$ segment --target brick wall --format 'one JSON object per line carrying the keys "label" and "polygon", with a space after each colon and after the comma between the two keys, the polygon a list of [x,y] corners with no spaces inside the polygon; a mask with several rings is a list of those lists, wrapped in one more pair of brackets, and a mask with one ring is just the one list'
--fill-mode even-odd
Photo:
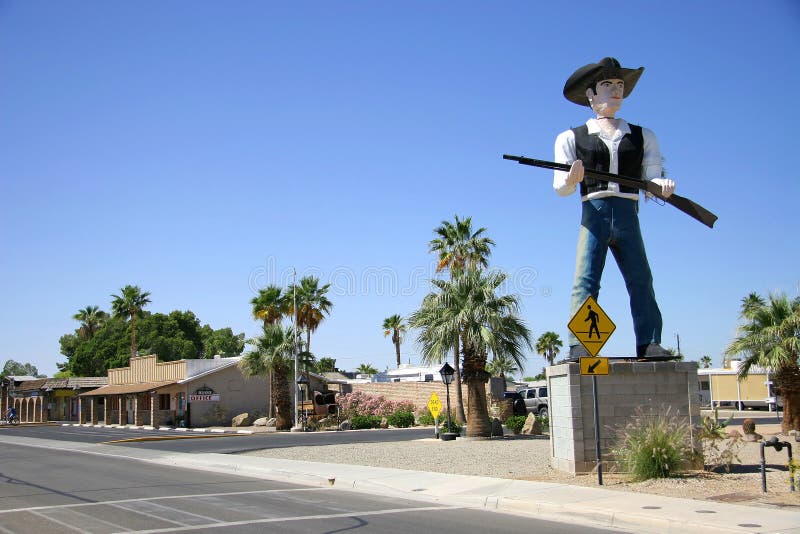
{"label": "brick wall", "polygon": [[[447,402],[446,386],[440,382],[391,382],[389,383],[379,383],[349,384],[345,386],[345,392],[349,386],[352,392],[358,391],[369,394],[384,396],[387,400],[398,401],[410,401],[414,403],[417,412],[423,411],[434,391],[441,401],[444,410],[446,410]],[[455,385],[450,384],[450,393],[451,410],[456,411],[456,396]],[[467,384],[462,384],[462,392],[465,409],[468,401]],[[486,389],[489,395],[489,385],[487,384]]]}

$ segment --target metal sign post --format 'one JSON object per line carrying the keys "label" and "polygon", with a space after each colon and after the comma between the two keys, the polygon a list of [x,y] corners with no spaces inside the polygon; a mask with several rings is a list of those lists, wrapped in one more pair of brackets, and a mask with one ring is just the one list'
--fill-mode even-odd
{"label": "metal sign post", "polygon": [[602,469],[602,461],[600,437],[600,422],[599,417],[597,375],[608,375],[610,371],[608,358],[597,356],[616,328],[614,323],[606,314],[593,297],[589,296],[570,321],[567,326],[592,357],[582,357],[579,362],[581,375],[592,376],[595,445],[598,480],[599,485],[603,486]]}
{"label": "metal sign post", "polygon": [[594,421],[595,432],[596,458],[597,464],[598,484],[602,486],[603,485],[602,472],[602,465],[600,439],[599,416],[598,404],[597,383],[597,375],[592,375],[593,393]]}

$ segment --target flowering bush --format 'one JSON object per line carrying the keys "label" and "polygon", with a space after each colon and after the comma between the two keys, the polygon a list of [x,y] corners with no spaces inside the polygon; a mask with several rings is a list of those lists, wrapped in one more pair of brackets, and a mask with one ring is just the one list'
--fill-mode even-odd
{"label": "flowering bush", "polygon": [[345,417],[349,419],[355,416],[368,416],[372,415],[384,417],[392,414],[398,411],[414,412],[415,408],[414,404],[409,401],[395,401],[387,400],[383,395],[373,395],[357,391],[350,393],[337,395],[337,400]]}

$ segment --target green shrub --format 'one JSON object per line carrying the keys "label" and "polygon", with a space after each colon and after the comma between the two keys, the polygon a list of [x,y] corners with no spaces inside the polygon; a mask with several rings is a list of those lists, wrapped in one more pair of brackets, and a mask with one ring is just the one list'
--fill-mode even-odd
{"label": "green shrub", "polygon": [[453,433],[460,434],[461,430],[461,426],[455,418],[451,416],[450,421],[450,425],[448,428],[448,421],[446,415],[443,418],[441,414],[440,416],[439,429],[440,433]]}
{"label": "green shrub", "polygon": [[399,410],[387,416],[387,421],[389,425],[398,428],[403,428],[412,427],[415,421],[414,414],[409,411]]}
{"label": "green shrub", "polygon": [[378,428],[381,422],[381,416],[360,415],[362,416],[353,416],[350,420],[350,428],[353,430],[363,429]]}
{"label": "green shrub", "polygon": [[423,426],[432,426],[435,424],[435,420],[433,416],[427,411],[419,416],[417,420],[417,424]]}
{"label": "green shrub", "polygon": [[668,408],[664,414],[646,414],[640,411],[632,419],[617,435],[615,444],[612,450],[614,456],[622,469],[630,474],[634,482],[656,478],[667,478],[691,463],[693,455],[690,430],[687,422],[671,414]]}
{"label": "green shrub", "polygon": [[507,418],[504,423],[507,428],[514,434],[519,434],[521,431],[526,421],[527,417],[522,415],[514,416],[512,415]]}
{"label": "green shrub", "polygon": [[543,432],[544,431],[548,431],[549,427],[549,416],[544,416],[536,415],[535,417],[537,421],[541,424]]}

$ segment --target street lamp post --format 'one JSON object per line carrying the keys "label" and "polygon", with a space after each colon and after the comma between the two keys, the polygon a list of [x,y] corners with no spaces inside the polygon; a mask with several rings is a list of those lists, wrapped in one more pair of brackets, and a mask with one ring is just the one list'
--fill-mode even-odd
{"label": "street lamp post", "polygon": [[[296,271],[293,267],[293,315],[294,338],[293,342],[294,368],[294,376],[298,378],[298,365],[297,330],[297,318],[296,295],[296,284],[297,280],[296,275]],[[294,404],[295,408],[294,421],[294,428],[299,428],[299,410],[298,397],[299,383],[294,389]]]}
{"label": "street lamp post", "polygon": [[443,382],[446,386],[447,406],[447,432],[441,433],[441,438],[443,441],[447,441],[456,439],[457,434],[452,432],[450,409],[450,402],[449,385],[453,382],[455,370],[448,362],[446,362],[439,371]]}

